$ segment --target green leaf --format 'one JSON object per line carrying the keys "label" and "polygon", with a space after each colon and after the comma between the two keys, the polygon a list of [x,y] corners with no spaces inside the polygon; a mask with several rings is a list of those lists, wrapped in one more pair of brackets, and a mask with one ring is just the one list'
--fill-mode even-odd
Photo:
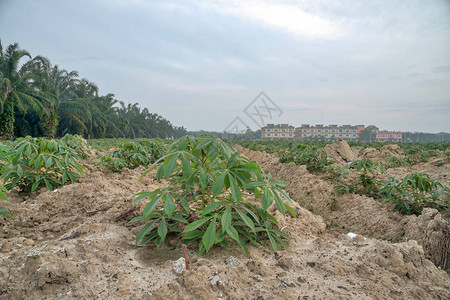
{"label": "green leaf", "polygon": [[202,239],[202,243],[204,246],[207,253],[211,247],[215,244],[216,238],[216,218],[213,218],[213,219],[209,225]]}
{"label": "green leaf", "polygon": [[245,188],[248,189],[252,189],[258,187],[264,186],[266,184],[263,182],[258,181],[256,182],[249,182],[244,185]]}
{"label": "green leaf", "polygon": [[273,201],[273,199],[270,194],[271,192],[269,188],[267,186],[264,190],[263,196],[262,199],[262,205],[264,210],[267,210],[269,208]]}
{"label": "green leaf", "polygon": [[192,231],[186,234],[183,238],[185,240],[191,240],[196,239],[204,234],[204,232],[200,230],[194,230],[196,231]]}
{"label": "green leaf", "polygon": [[52,157],[50,157],[46,160],[45,164],[46,168],[49,168],[52,164]]}
{"label": "green leaf", "polygon": [[235,201],[239,203],[240,202],[242,198],[242,194],[240,189],[234,177],[229,173],[228,172],[228,177],[230,184],[230,188],[232,193],[232,197]]}
{"label": "green leaf", "polygon": [[2,192],[0,192],[0,198],[1,198],[6,201],[8,201],[8,198],[6,194]]}
{"label": "green leaf", "polygon": [[164,169],[163,164],[160,164],[158,168],[156,174],[158,182],[159,181],[163,178],[163,173]]}
{"label": "green leaf", "polygon": [[284,203],[284,206],[287,211],[295,218],[297,218],[297,216],[295,210],[290,206],[288,204]]}
{"label": "green leaf", "polygon": [[226,203],[225,201],[217,201],[219,202],[214,202],[207,205],[204,210],[199,211],[202,216],[206,215],[212,212],[218,208]]}
{"label": "green leaf", "polygon": [[175,209],[175,205],[172,197],[171,194],[167,194],[165,198],[164,209],[165,213],[170,217]]}
{"label": "green leaf", "polygon": [[224,181],[225,177],[227,174],[228,173],[224,172],[217,177],[212,186],[213,197],[215,197],[220,194],[222,193],[224,186]]}
{"label": "green leaf", "polygon": [[239,235],[236,229],[232,226],[230,226],[226,231],[226,232],[230,237],[238,242],[239,242]]}
{"label": "green leaf", "polygon": [[137,196],[133,201],[133,202],[137,202],[142,201],[142,200],[147,198],[155,194],[155,190],[154,192],[140,192],[134,195],[138,195]]}
{"label": "green leaf", "polygon": [[251,231],[255,233],[255,226],[252,220],[243,212],[239,209],[236,208],[235,210],[237,211],[241,218],[244,222],[251,230]]}
{"label": "green leaf", "polygon": [[276,191],[273,191],[274,197],[275,195],[275,200],[276,206],[279,212],[285,215],[286,210],[285,209],[284,204],[282,200]]}
{"label": "green leaf", "polygon": [[161,238],[161,243],[164,242],[165,239],[168,232],[168,230],[167,225],[165,219],[162,219],[161,222],[160,222],[157,230],[158,234]]}
{"label": "green leaf", "polygon": [[180,196],[179,197],[179,198],[181,205],[186,212],[189,213],[190,209],[189,205],[187,201],[184,197]]}
{"label": "green leaf", "polygon": [[218,156],[218,146],[217,141],[213,143],[212,144],[207,154],[208,158],[212,161],[216,160],[216,159]]}
{"label": "green leaf", "polygon": [[285,199],[292,203],[293,201],[285,191],[281,189],[277,188],[274,189],[276,190],[282,194]]}
{"label": "green leaf", "polygon": [[192,174],[192,169],[190,160],[188,159],[187,158],[185,154],[183,154],[182,157],[181,162],[182,160],[182,167],[183,177],[185,178],[189,178]]}
{"label": "green leaf", "polygon": [[274,238],[272,237],[271,233],[267,232],[267,234],[269,238],[271,244],[274,251],[275,252],[277,252],[278,248],[277,244]]}
{"label": "green leaf", "polygon": [[188,223],[188,222],[183,216],[179,215],[173,215],[169,218],[172,220],[173,220],[184,223]]}
{"label": "green leaf", "polygon": [[169,159],[167,164],[166,166],[167,159],[164,163],[164,178],[168,179],[173,173],[175,169],[178,156],[174,154],[170,160]]}
{"label": "green leaf", "polygon": [[33,183],[32,187],[31,192],[35,191],[38,186],[39,186],[40,182],[41,181],[35,181],[37,182]]}
{"label": "green leaf", "polygon": [[46,184],[47,189],[51,191],[53,188],[51,184],[50,183],[47,178],[44,178],[45,186]]}
{"label": "green leaf", "polygon": [[157,220],[154,220],[148,223],[140,230],[139,231],[136,236],[136,244],[140,244],[139,243],[143,238],[145,235],[151,231],[151,227],[155,224]]}
{"label": "green leaf", "polygon": [[17,175],[21,178],[23,175],[23,171],[21,166],[19,165],[18,164],[17,171]]}
{"label": "green leaf", "polygon": [[231,211],[232,207],[228,205],[224,212],[222,216],[221,223],[222,227],[222,231],[227,231],[227,229],[231,226],[232,218]]}
{"label": "green leaf", "polygon": [[137,216],[133,218],[128,222],[131,223],[139,221],[144,220],[143,216]]}
{"label": "green leaf", "polygon": [[151,200],[144,208],[143,213],[144,218],[147,218],[152,212],[156,206],[157,204],[161,199],[161,195],[159,195]]}
{"label": "green leaf", "polygon": [[272,184],[274,184],[278,186],[283,187],[287,186],[287,185],[284,181],[278,180],[274,180],[273,182],[272,180]]}
{"label": "green leaf", "polygon": [[206,222],[212,218],[212,216],[208,217],[206,217],[195,221],[187,225],[183,231],[183,233],[186,233],[194,230],[201,226]]}
{"label": "green leaf", "polygon": [[203,170],[200,171],[199,179],[202,190],[204,190],[206,187],[208,183],[208,177],[205,171]]}

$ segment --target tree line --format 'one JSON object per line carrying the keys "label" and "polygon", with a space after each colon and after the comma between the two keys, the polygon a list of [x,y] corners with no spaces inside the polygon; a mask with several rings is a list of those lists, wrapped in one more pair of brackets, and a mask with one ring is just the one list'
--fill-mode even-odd
{"label": "tree line", "polygon": [[11,44],[4,50],[0,40],[0,140],[11,140],[17,137],[29,136],[45,136],[51,138],[60,137],[66,134],[79,134],[86,138],[116,138],[120,137],[131,138],[160,138],[181,137],[187,133],[185,128],[172,125],[169,121],[156,113],[152,113],[146,108],[139,107],[138,103],[127,103],[117,100],[113,94],[99,95],[99,90],[96,84],[84,78],[80,78],[77,71],[68,71],[52,64],[49,59],[39,55],[32,57],[28,51],[21,49],[17,43]]}

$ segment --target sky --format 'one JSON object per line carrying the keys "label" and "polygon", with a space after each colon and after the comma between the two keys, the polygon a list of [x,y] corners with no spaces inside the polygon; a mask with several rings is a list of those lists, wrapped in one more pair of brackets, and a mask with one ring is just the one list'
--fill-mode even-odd
{"label": "sky", "polygon": [[163,116],[174,124],[192,130],[234,131],[249,128],[256,129],[268,123],[286,123],[296,126],[303,124],[372,124],[387,130],[438,132],[450,132],[450,0],[420,0],[347,0],[273,1],[251,0],[242,1],[226,0],[197,1],[91,0],[64,1],[56,0],[0,0],[0,38],[4,47],[16,42],[33,56],[43,55],[65,70],[77,70],[81,76],[97,84],[101,94],[113,93],[118,100],[135,103]]}

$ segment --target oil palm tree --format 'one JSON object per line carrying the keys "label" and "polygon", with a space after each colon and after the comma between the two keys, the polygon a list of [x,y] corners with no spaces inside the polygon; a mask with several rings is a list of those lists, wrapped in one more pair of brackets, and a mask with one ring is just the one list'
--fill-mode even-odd
{"label": "oil palm tree", "polygon": [[31,56],[29,52],[20,48],[17,43],[9,45],[4,52],[0,40],[0,140],[13,139],[14,133],[15,109],[24,114],[30,109],[40,115],[45,109],[38,94],[40,92],[35,88],[34,83],[35,78],[38,74],[33,73],[32,63],[25,63],[19,69],[19,61],[23,58],[28,57],[31,61]]}

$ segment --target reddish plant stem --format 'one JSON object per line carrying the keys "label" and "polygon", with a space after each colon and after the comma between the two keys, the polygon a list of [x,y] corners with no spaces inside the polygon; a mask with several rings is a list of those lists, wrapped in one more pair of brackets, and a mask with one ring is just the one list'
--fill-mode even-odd
{"label": "reddish plant stem", "polygon": [[182,244],[182,246],[184,253],[185,257],[185,261],[186,269],[189,270],[191,269],[190,266],[189,256],[187,250],[187,246],[184,244]]}
{"label": "reddish plant stem", "polygon": [[114,205],[110,205],[103,207],[99,209],[91,211],[88,211],[85,213],[90,214],[95,214],[101,211],[105,211],[111,208]]}
{"label": "reddish plant stem", "polygon": [[135,209],[136,211],[136,207],[134,204],[133,206],[121,213],[117,216],[115,217],[115,221],[117,221],[126,215],[134,211]]}

